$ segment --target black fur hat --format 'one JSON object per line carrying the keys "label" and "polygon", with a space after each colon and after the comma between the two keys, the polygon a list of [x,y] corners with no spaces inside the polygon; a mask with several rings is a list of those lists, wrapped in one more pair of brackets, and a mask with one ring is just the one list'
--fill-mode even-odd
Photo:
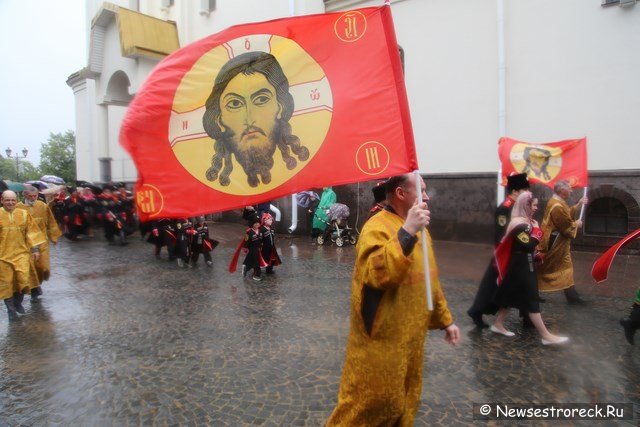
{"label": "black fur hat", "polygon": [[528,181],[526,172],[519,174],[514,174],[507,177],[507,192],[515,191],[525,189],[529,189],[530,185]]}
{"label": "black fur hat", "polygon": [[372,189],[372,191],[374,198],[375,203],[379,203],[385,200],[386,198],[386,189],[385,185],[387,181],[386,180],[378,182]]}
{"label": "black fur hat", "polygon": [[251,214],[247,216],[247,223],[249,227],[251,227],[256,223],[260,223],[260,219],[257,213],[253,214]]}

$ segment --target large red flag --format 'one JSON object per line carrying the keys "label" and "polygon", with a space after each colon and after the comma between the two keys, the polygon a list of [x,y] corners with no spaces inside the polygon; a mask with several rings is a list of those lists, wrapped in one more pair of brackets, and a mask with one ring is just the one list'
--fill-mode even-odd
{"label": "large red flag", "polygon": [[626,236],[610,248],[595,261],[592,267],[591,276],[599,283],[604,281],[607,279],[608,273],[614,258],[619,250],[628,244],[639,238],[640,238],[640,230],[639,228]]}
{"label": "large red flag", "polygon": [[271,200],[309,188],[343,184],[385,177],[417,169],[417,161],[401,65],[389,6],[344,12],[304,16],[236,26],[182,48],[166,58],[156,67],[130,105],[121,128],[120,142],[131,154],[138,170],[137,205],[142,221],[158,217],[180,217],[220,211]]}
{"label": "large red flag", "polygon": [[552,187],[558,180],[567,180],[574,187],[588,187],[587,155],[586,138],[567,140],[542,144],[535,144],[519,141],[505,137],[499,139],[499,156],[502,166],[502,184],[506,186],[507,178],[511,173],[527,173],[529,182],[542,184]]}

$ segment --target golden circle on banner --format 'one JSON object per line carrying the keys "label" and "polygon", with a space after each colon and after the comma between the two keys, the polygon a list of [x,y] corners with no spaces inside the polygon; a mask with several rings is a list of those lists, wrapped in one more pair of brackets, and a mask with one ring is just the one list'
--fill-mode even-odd
{"label": "golden circle on banner", "polygon": [[510,160],[515,170],[519,173],[526,173],[530,178],[534,178],[543,183],[547,183],[555,179],[558,175],[562,168],[562,148],[556,147],[518,143],[513,146],[509,155]]}
{"label": "golden circle on banner", "polygon": [[[322,146],[330,125],[333,111],[333,97],[327,77],[319,64],[293,40],[270,34],[256,34],[238,38],[219,45],[202,55],[184,75],[175,93],[169,126],[169,142],[178,161],[197,180],[218,191],[233,195],[253,195],[265,193],[287,182],[307,165]],[[265,52],[274,56],[289,83],[288,91],[293,99],[292,113],[288,121],[290,129],[287,141],[294,140],[290,145],[279,144],[271,139],[276,119],[280,119],[283,108],[277,89],[259,72],[241,73],[226,83],[220,98],[220,114],[210,125],[231,130],[231,140],[215,148],[216,143],[203,124],[207,100],[212,93],[218,72],[230,61],[250,52]],[[251,152],[258,139],[270,155],[265,157]],[[219,170],[212,174],[216,153],[219,158]],[[269,107],[274,116],[266,116]],[[253,160],[258,173],[253,170]],[[243,148],[248,155],[243,157]]]}

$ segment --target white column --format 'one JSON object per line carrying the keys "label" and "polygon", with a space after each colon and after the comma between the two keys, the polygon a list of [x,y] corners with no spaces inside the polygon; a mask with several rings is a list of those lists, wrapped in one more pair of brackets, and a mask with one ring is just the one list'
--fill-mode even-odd
{"label": "white column", "polygon": [[108,105],[100,104],[95,107],[97,107],[97,111],[95,123],[95,127],[96,135],[95,144],[97,147],[97,154],[99,167],[97,176],[93,179],[100,182],[111,180],[111,159],[109,147],[109,130]]}
{"label": "white column", "polygon": [[[498,61],[498,135],[497,139],[506,135],[506,75],[505,52],[505,36],[504,31],[505,27],[504,18],[504,0],[497,0],[497,39]],[[502,177],[502,171],[500,166],[498,173],[497,180],[497,205],[500,205],[504,199],[504,192],[503,188],[500,184]]]}

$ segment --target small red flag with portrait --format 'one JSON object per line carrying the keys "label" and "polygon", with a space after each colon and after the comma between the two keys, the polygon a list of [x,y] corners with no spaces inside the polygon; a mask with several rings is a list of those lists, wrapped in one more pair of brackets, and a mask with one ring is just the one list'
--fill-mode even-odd
{"label": "small red flag with portrait", "polygon": [[501,137],[498,150],[502,168],[502,185],[505,186],[507,182],[507,177],[513,173],[517,174],[526,173],[530,183],[539,183],[552,188],[557,181],[566,180],[574,187],[588,187],[587,155],[586,138],[575,139],[539,144],[528,143],[505,137]]}

